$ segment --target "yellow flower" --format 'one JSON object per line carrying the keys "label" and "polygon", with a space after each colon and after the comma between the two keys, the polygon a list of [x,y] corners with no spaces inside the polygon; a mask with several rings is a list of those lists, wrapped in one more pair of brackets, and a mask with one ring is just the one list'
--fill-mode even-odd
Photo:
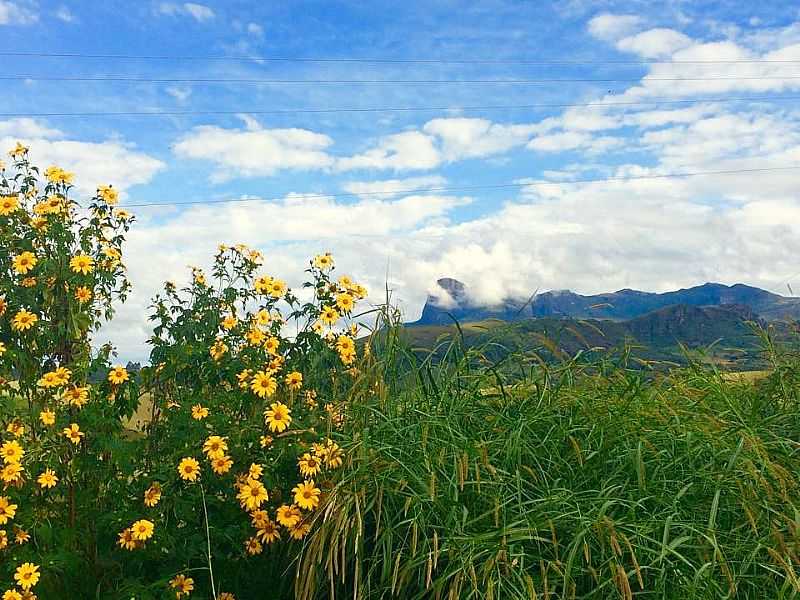
{"label": "yellow flower", "polygon": [[268,518],[267,517],[266,521],[260,524],[257,529],[257,536],[259,540],[265,543],[270,544],[280,539],[280,533],[275,523]]}
{"label": "yellow flower", "polygon": [[251,512],[251,522],[254,528],[261,528],[264,524],[270,520],[267,511],[259,509]]}
{"label": "yellow flower", "polygon": [[325,252],[327,253],[321,255],[317,255],[314,259],[314,266],[322,270],[326,270],[333,267],[334,261],[332,256],[330,252]]}
{"label": "yellow flower", "polygon": [[234,595],[232,593],[226,592],[221,592],[216,600],[236,600]]}
{"label": "yellow flower", "polygon": [[128,550],[133,550],[141,545],[133,536],[133,534],[130,528],[125,528],[122,532],[118,534],[118,539],[117,544],[121,547]]}
{"label": "yellow flower", "polygon": [[171,588],[175,590],[177,600],[184,596],[188,596],[194,588],[194,583],[193,579],[182,574],[179,574],[169,582]]}
{"label": "yellow flower", "polygon": [[9,589],[3,593],[2,600],[23,600],[23,596],[15,589]]}
{"label": "yellow flower", "polygon": [[201,420],[209,416],[209,409],[198,404],[192,406],[191,409],[192,418],[197,420]]}
{"label": "yellow flower", "polygon": [[56,379],[59,386],[65,385],[68,383],[72,373],[70,370],[64,367],[58,367],[55,372]]}
{"label": "yellow flower", "polygon": [[333,469],[340,467],[343,461],[343,453],[338,444],[329,439],[326,443],[325,460],[326,466]]}
{"label": "yellow flower", "polygon": [[355,301],[351,295],[346,293],[342,293],[337,295],[336,300],[337,307],[344,313],[348,313],[352,311],[355,305]]}
{"label": "yellow flower", "polygon": [[22,475],[23,467],[18,463],[7,463],[0,472],[0,478],[5,483],[12,484],[17,483],[22,481]]}
{"label": "yellow flower", "polygon": [[353,339],[348,336],[344,335],[340,335],[337,339],[336,344],[336,348],[340,353],[345,352],[347,353],[355,351],[355,343]]}
{"label": "yellow flower", "polygon": [[257,278],[254,283],[254,287],[255,291],[261,294],[266,294],[268,291],[273,278],[269,276],[265,275]]}
{"label": "yellow flower", "polygon": [[40,574],[38,571],[39,567],[32,563],[26,562],[19,566],[15,571],[14,578],[19,586],[24,590],[27,590],[34,586],[39,582]]}
{"label": "yellow flower", "polygon": [[300,522],[302,515],[298,507],[294,505],[282,505],[277,509],[276,518],[281,525],[288,528],[293,526]]}
{"label": "yellow flower", "polygon": [[42,488],[54,488],[58,481],[58,477],[56,476],[54,471],[48,468],[42,473],[38,476],[37,481]]}
{"label": "yellow flower", "polygon": [[249,537],[245,542],[245,548],[248,554],[252,555],[256,555],[262,553],[263,547],[259,541],[256,537]]}
{"label": "yellow flower", "polygon": [[87,255],[79,254],[71,258],[69,265],[72,271],[76,273],[80,273],[84,275],[87,275],[93,271],[94,267],[94,259]]}
{"label": "yellow flower", "polygon": [[15,439],[4,443],[0,447],[0,456],[2,456],[4,463],[8,464],[11,463],[20,463],[25,451]]}
{"label": "yellow flower", "polygon": [[40,412],[39,418],[43,425],[50,426],[54,424],[56,419],[56,416],[54,412],[49,410],[44,410]]}
{"label": "yellow flower", "polygon": [[270,354],[274,356],[277,355],[278,349],[280,344],[280,340],[275,337],[270,337],[264,344],[265,350]]}
{"label": "yellow flower", "polygon": [[310,523],[306,522],[301,522],[294,526],[289,528],[289,532],[291,537],[296,540],[299,540],[305,537],[309,532],[311,528]]}
{"label": "yellow flower", "polygon": [[254,346],[258,346],[263,342],[265,335],[261,330],[256,327],[251,327],[246,334],[246,338],[249,345]]}
{"label": "yellow flower", "polygon": [[62,398],[69,403],[69,404],[78,408],[82,408],[88,401],[89,389],[88,387],[82,387],[74,386],[69,389],[64,391]]}
{"label": "yellow flower", "polygon": [[352,364],[355,360],[355,351],[349,351],[339,350],[339,356],[341,361],[344,365],[348,365]]}
{"label": "yellow flower", "polygon": [[245,510],[251,511],[260,507],[262,503],[268,500],[268,494],[266,489],[260,481],[253,479],[248,479],[240,488],[237,497]]}
{"label": "yellow flower", "polygon": [[218,458],[224,456],[228,448],[227,443],[222,437],[215,435],[211,435],[205,440],[203,447],[203,451],[207,456],[210,459]]}
{"label": "yellow flower", "polygon": [[297,390],[301,389],[303,377],[301,373],[296,371],[294,371],[287,374],[285,378],[285,382],[288,387],[293,390]]}
{"label": "yellow flower", "polygon": [[277,382],[274,377],[263,371],[258,371],[253,376],[251,386],[251,390],[261,398],[272,396],[275,392],[277,388]]}
{"label": "yellow flower", "polygon": [[90,289],[84,286],[79,286],[81,287],[76,288],[74,296],[77,301],[81,303],[85,303],[89,301],[92,297],[92,293]]}
{"label": "yellow flower", "polygon": [[321,310],[320,319],[322,322],[328,325],[332,325],[336,323],[340,318],[340,314],[333,308],[329,306],[323,306]]}
{"label": "yellow flower", "polygon": [[8,545],[8,535],[6,531],[7,530],[0,530],[0,550],[5,549]]}
{"label": "yellow flower", "polygon": [[144,492],[144,502],[145,506],[149,507],[153,507],[157,505],[161,498],[161,487],[159,483],[155,482]]}
{"label": "yellow flower", "polygon": [[276,298],[280,298],[284,296],[287,290],[286,284],[282,281],[277,279],[273,279],[270,283],[268,287],[268,292],[272,297]]}
{"label": "yellow flower", "polygon": [[195,482],[200,474],[200,469],[198,461],[195,458],[187,457],[181,460],[178,466],[178,471],[180,476],[183,480]]}
{"label": "yellow flower", "polygon": [[20,437],[24,434],[25,428],[18,419],[15,419],[7,425],[6,430],[11,433],[16,437]]}
{"label": "yellow flower", "polygon": [[53,183],[63,183],[67,184],[72,182],[73,174],[65,171],[57,166],[53,165],[44,170],[44,174],[47,179]]}
{"label": "yellow flower", "polygon": [[0,216],[7,216],[11,214],[19,208],[19,201],[18,196],[15,195],[11,196],[0,196]]}
{"label": "yellow flower", "polygon": [[237,325],[238,321],[236,317],[232,315],[228,315],[223,319],[222,323],[222,327],[226,330],[231,330]]}
{"label": "yellow flower", "polygon": [[63,429],[63,433],[73,444],[78,445],[85,434],[81,432],[78,424],[73,423],[68,427]]}
{"label": "yellow flower", "polygon": [[317,458],[308,453],[306,453],[299,459],[298,464],[301,474],[306,477],[314,477],[320,472],[320,464]]}
{"label": "yellow flower", "polygon": [[255,463],[251,463],[248,472],[249,478],[257,480],[260,479],[263,474],[263,467],[259,464]]}
{"label": "yellow flower", "polygon": [[17,313],[12,321],[12,329],[19,332],[28,330],[35,324],[38,318],[35,314],[23,309]]}
{"label": "yellow flower", "polygon": [[292,420],[291,413],[287,406],[280,402],[277,402],[270,405],[270,409],[265,411],[265,417],[266,423],[271,431],[280,433],[287,429]]}
{"label": "yellow flower", "polygon": [[4,525],[14,518],[16,512],[17,506],[16,504],[13,504],[9,501],[8,497],[0,496],[0,525]]}
{"label": "yellow flower", "polygon": [[142,519],[133,523],[131,529],[133,537],[138,541],[145,541],[153,536],[154,528],[154,524],[148,520]]}
{"label": "yellow flower", "polygon": [[110,185],[100,185],[97,190],[97,195],[102,199],[108,204],[112,206],[118,202],[118,192]]}
{"label": "yellow flower", "polygon": [[227,473],[231,469],[233,462],[229,456],[224,455],[222,456],[211,459],[212,470],[217,474],[220,475]]}
{"label": "yellow flower", "polygon": [[38,261],[37,257],[31,251],[25,251],[13,257],[12,265],[15,272],[19,274],[26,274],[34,268]]}
{"label": "yellow flower", "polygon": [[119,365],[115,365],[110,371],[108,375],[108,381],[114,385],[118,385],[123,383],[129,379],[129,375],[127,371],[124,366]]}
{"label": "yellow flower", "polygon": [[211,356],[215,361],[221,359],[228,350],[228,346],[221,340],[217,340],[210,348],[209,352]]}
{"label": "yellow flower", "polygon": [[273,437],[266,435],[260,437],[260,445],[262,448],[266,448],[272,445],[273,441]]}
{"label": "yellow flower", "polygon": [[256,315],[256,322],[260,325],[266,325],[271,322],[272,318],[269,312],[265,309],[260,309]]}
{"label": "yellow flower", "polygon": [[14,158],[18,158],[28,153],[29,148],[24,146],[18,141],[15,147],[9,152],[9,156]]}
{"label": "yellow flower", "polygon": [[18,545],[22,545],[30,540],[30,534],[26,531],[20,528],[15,526],[15,541]]}
{"label": "yellow flower", "polygon": [[319,497],[321,493],[320,489],[316,488],[313,480],[307,480],[291,489],[294,494],[294,502],[302,509],[307,510],[311,510],[315,508],[319,505]]}
{"label": "yellow flower", "polygon": [[5,313],[7,306],[7,302],[4,296],[0,296],[0,316],[1,316]]}
{"label": "yellow flower", "polygon": [[6,345],[2,342],[0,342],[0,358],[7,350],[7,349]]}

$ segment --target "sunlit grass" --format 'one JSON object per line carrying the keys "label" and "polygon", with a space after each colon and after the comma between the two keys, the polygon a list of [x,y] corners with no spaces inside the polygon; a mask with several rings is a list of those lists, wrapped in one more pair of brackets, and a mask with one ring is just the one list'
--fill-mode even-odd
{"label": "sunlit grass", "polygon": [[404,348],[399,328],[390,326],[383,353],[365,369],[364,382],[379,374],[383,385],[353,389],[349,404],[349,428],[343,441],[350,453],[345,473],[325,505],[298,565],[297,598],[670,598],[794,598],[800,590],[798,577],[800,438],[798,361],[781,355],[764,340],[773,365],[771,372],[732,378],[699,363],[664,375],[627,367],[624,357],[606,357],[591,365],[572,362],[549,366],[511,355],[500,365],[483,360],[485,348],[465,351],[457,342],[448,346],[441,361],[433,365]]}

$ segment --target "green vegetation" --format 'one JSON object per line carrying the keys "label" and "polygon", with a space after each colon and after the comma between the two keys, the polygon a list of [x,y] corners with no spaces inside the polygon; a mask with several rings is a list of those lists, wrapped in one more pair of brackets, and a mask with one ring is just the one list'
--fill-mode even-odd
{"label": "green vegetation", "polygon": [[439,350],[441,361],[418,361],[411,375],[397,377],[397,365],[419,360],[403,342],[404,330],[393,326],[385,339],[384,356],[370,365],[386,384],[376,389],[361,389],[350,403],[349,424],[339,441],[350,452],[345,471],[318,518],[299,565],[298,598],[388,598],[794,598],[800,589],[795,569],[798,561],[800,398],[798,359],[776,348],[768,335],[761,337],[771,372],[758,380],[727,377],[703,363],[652,375],[629,365],[625,356],[604,356],[589,365],[570,360],[549,366],[509,352],[500,364],[487,359],[492,343],[465,350],[459,338]]}

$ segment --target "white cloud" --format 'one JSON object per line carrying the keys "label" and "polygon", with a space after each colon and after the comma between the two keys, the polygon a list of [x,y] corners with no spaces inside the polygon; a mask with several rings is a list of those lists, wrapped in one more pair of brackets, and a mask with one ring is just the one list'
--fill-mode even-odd
{"label": "white cloud", "polygon": [[215,13],[210,7],[200,4],[187,2],[182,4],[171,2],[162,2],[155,7],[157,14],[172,16],[177,16],[181,15],[188,16],[199,22],[205,22],[215,18]]}
{"label": "white cloud", "polygon": [[332,166],[333,160],[325,151],[333,142],[328,136],[303,129],[294,128],[280,129],[264,129],[252,118],[243,115],[246,125],[246,129],[227,129],[216,126],[198,126],[180,138],[173,146],[173,151],[181,158],[198,159],[213,162],[217,168],[212,174],[213,181],[225,181],[237,175],[244,177],[270,176],[281,170],[292,169],[317,170]]}
{"label": "white cloud", "polygon": [[73,23],[77,22],[77,18],[70,10],[67,6],[63,5],[58,8],[54,14],[58,19],[67,23]]}
{"label": "white cloud", "polygon": [[38,22],[39,16],[35,9],[33,4],[29,2],[14,2],[6,0],[0,0],[0,25],[28,25]]}
{"label": "white cloud", "polygon": [[99,142],[89,142],[66,139],[64,134],[37,121],[29,119],[14,119],[7,121],[0,121],[0,148],[12,148],[18,140],[30,148],[32,162],[43,168],[55,164],[76,174],[75,188],[79,194],[93,194],[98,185],[110,183],[123,192],[132,186],[149,182],[156,173],[166,167],[164,163],[144,153],[135,150],[131,145],[115,140]]}
{"label": "white cloud", "polygon": [[470,158],[483,157],[505,152],[514,147],[525,144],[539,126],[526,124],[518,125],[505,125],[478,118],[439,118],[427,122],[423,128],[423,132],[436,136],[440,145],[443,159],[450,162]]}
{"label": "white cloud", "polygon": [[397,171],[415,169],[432,169],[438,167],[442,161],[442,157],[436,146],[433,138],[418,131],[408,131],[381,137],[375,147],[361,154],[349,157],[341,158],[337,161],[337,169],[342,170],[365,169],[389,169]]}
{"label": "white cloud", "polygon": [[594,17],[589,21],[588,28],[590,34],[596,38],[606,41],[615,41],[630,34],[638,28],[642,22],[642,18],[636,15],[617,15],[608,13],[604,13]]}
{"label": "white cloud", "polygon": [[634,53],[646,58],[652,59],[669,57],[678,50],[688,47],[693,43],[690,37],[671,29],[658,28],[642,32],[632,36],[623,38],[617,42],[616,47],[622,51]]}
{"label": "white cloud", "polygon": [[366,181],[353,181],[345,183],[342,187],[347,192],[366,197],[378,197],[382,199],[387,199],[401,195],[409,190],[417,190],[443,187],[447,185],[447,179],[441,176],[436,175],[434,176],[429,176],[401,179]]}
{"label": "white cloud", "polygon": [[248,33],[257,37],[263,36],[264,31],[262,26],[253,22],[248,23],[246,28]]}

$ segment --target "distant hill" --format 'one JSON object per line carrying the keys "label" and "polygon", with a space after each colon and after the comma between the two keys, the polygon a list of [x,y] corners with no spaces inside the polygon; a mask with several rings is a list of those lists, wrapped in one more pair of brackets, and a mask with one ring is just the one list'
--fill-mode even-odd
{"label": "distant hill", "polygon": [[[580,351],[632,347],[634,356],[643,360],[684,363],[686,359],[681,346],[692,349],[712,347],[707,357],[721,367],[739,370],[759,368],[764,365],[758,338],[753,331],[752,324],[771,327],[777,339],[788,339],[789,327],[781,322],[768,323],[762,319],[747,305],[727,304],[716,306],[694,306],[686,304],[677,304],[661,308],[628,320],[582,319],[550,316],[511,321],[495,319],[464,323],[461,327],[467,346],[478,346],[490,340],[494,342],[488,350],[497,357],[510,351],[533,352],[546,359],[551,358],[560,353],[573,356]],[[458,335],[454,325],[417,325],[405,328],[408,341],[417,348],[433,349],[440,339]]]}
{"label": "distant hill", "polygon": [[473,302],[463,283],[451,278],[442,278],[437,283],[444,294],[429,296],[423,309],[421,318],[412,325],[444,325],[453,323],[451,316],[461,322],[472,322],[495,318],[507,321],[516,321],[541,317],[617,320],[629,320],[666,307],[680,305],[699,307],[736,305],[748,308],[766,321],[790,320],[800,319],[800,298],[782,296],[755,287],[739,284],[728,286],[716,283],[708,283],[695,287],[664,293],[652,293],[626,289],[610,293],[586,296],[569,291],[551,291],[538,294],[529,299],[508,299],[495,306],[478,305]]}

